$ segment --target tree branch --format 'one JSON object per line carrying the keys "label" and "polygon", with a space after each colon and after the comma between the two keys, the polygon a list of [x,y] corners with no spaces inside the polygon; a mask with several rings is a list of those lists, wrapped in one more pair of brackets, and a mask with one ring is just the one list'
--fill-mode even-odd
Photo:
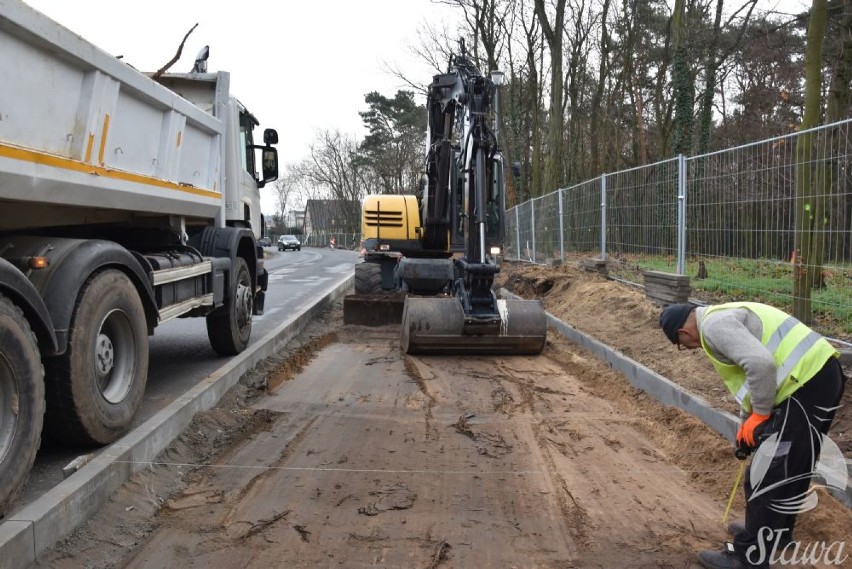
{"label": "tree branch", "polygon": [[172,59],[165,65],[157,71],[152,75],[152,79],[156,80],[166,72],[180,57],[186,41],[189,36],[194,30],[198,26],[197,22],[186,34],[183,39],[178,48],[176,53]]}

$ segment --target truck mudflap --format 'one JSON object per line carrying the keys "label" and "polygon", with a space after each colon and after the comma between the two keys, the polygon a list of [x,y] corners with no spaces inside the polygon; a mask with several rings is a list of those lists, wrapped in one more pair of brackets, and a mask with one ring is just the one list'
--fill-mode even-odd
{"label": "truck mudflap", "polygon": [[545,346],[547,327],[546,314],[540,300],[497,300],[499,314],[487,316],[466,315],[458,298],[426,298],[409,296],[405,300],[403,311],[401,338],[401,350],[407,354],[427,354],[448,355],[459,354],[534,355],[540,353]]}

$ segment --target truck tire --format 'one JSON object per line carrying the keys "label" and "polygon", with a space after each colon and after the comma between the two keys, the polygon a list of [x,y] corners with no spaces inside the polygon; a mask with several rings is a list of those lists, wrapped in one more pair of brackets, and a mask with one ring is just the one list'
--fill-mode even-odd
{"label": "truck tire", "polygon": [[382,292],[382,268],[379,263],[371,262],[362,262],[355,265],[355,292],[358,294],[377,294]]}
{"label": "truck tire", "polygon": [[36,338],[21,310],[0,293],[0,385],[0,481],[0,515],[5,514],[6,510],[26,482],[40,444],[45,405],[44,398],[44,373]]}
{"label": "truck tire", "polygon": [[253,306],[253,293],[251,277],[246,261],[238,256],[233,272],[235,283],[230,292],[231,295],[227,304],[208,315],[206,319],[208,335],[211,346],[220,356],[231,356],[241,353],[247,346],[251,335]]}
{"label": "truck tire", "polygon": [[136,288],[125,274],[117,270],[106,270],[93,275],[83,286],[74,310],[69,331],[68,347],[64,355],[46,360],[47,375],[46,388],[48,412],[44,431],[52,441],[85,445],[111,443],[129,430],[143,399],[148,374],[148,328],[142,304]]}

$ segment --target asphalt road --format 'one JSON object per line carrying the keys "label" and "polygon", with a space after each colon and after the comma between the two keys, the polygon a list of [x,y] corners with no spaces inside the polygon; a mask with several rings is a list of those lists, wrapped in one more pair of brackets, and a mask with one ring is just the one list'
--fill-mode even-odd
{"label": "asphalt road", "polygon": [[[157,328],[150,340],[149,376],[144,403],[133,425],[140,425],[203,379],[227,363],[231,358],[218,356],[210,346],[207,336],[205,320],[201,318],[171,320]],[[254,317],[252,334],[249,349],[288,316],[319,294],[331,281],[352,270],[357,257],[354,251],[305,248],[299,251],[278,252],[274,247],[267,247],[265,263],[270,275],[264,314]],[[63,480],[63,468],[79,456],[97,452],[99,449],[43,447],[39,452],[27,483],[10,510],[15,511],[26,506]]]}

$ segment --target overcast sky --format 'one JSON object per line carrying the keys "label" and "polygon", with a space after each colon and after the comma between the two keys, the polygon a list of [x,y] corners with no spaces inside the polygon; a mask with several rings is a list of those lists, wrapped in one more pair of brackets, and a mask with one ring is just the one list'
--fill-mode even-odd
{"label": "overcast sky", "polygon": [[[260,121],[261,128],[272,127],[279,131],[279,155],[282,165],[304,159],[318,129],[336,129],[362,138],[365,134],[358,112],[366,110],[364,95],[375,90],[389,97],[406,86],[386,70],[389,64],[415,80],[427,84],[434,71],[410,53],[409,46],[418,44],[417,32],[426,22],[436,26],[451,22],[456,13],[445,6],[431,4],[430,0],[240,0],[228,3],[215,0],[147,0],[138,3],[119,0],[24,0],[25,2],[107,52],[144,71],[156,71],[172,58],[185,34],[198,22],[186,44],[181,58],[169,71],[190,72],[195,56],[204,45],[210,45],[209,71],[230,71],[232,91]],[[271,214],[275,209],[270,190],[262,190],[264,211]]]}
{"label": "overcast sky", "polygon": [[[365,134],[358,112],[366,110],[364,95],[375,90],[391,98],[399,88],[409,88],[386,70],[389,64],[420,83],[428,83],[434,71],[411,53],[409,47],[418,44],[417,31],[427,25],[454,28],[459,12],[427,0],[239,0],[231,2],[212,0],[149,0],[134,2],[119,0],[24,0],[30,5],[112,55],[121,55],[126,62],[143,71],[156,71],[173,57],[184,35],[197,23],[186,44],[181,58],[169,71],[189,72],[197,54],[204,45],[210,45],[209,71],[230,71],[232,91],[261,122],[261,128],[273,127],[279,131],[279,154],[282,165],[308,157],[308,148],[318,129],[339,130],[362,139]],[[810,6],[810,0],[759,0],[760,8],[800,11]],[[271,190],[262,190],[264,213],[273,213],[275,208]]]}

